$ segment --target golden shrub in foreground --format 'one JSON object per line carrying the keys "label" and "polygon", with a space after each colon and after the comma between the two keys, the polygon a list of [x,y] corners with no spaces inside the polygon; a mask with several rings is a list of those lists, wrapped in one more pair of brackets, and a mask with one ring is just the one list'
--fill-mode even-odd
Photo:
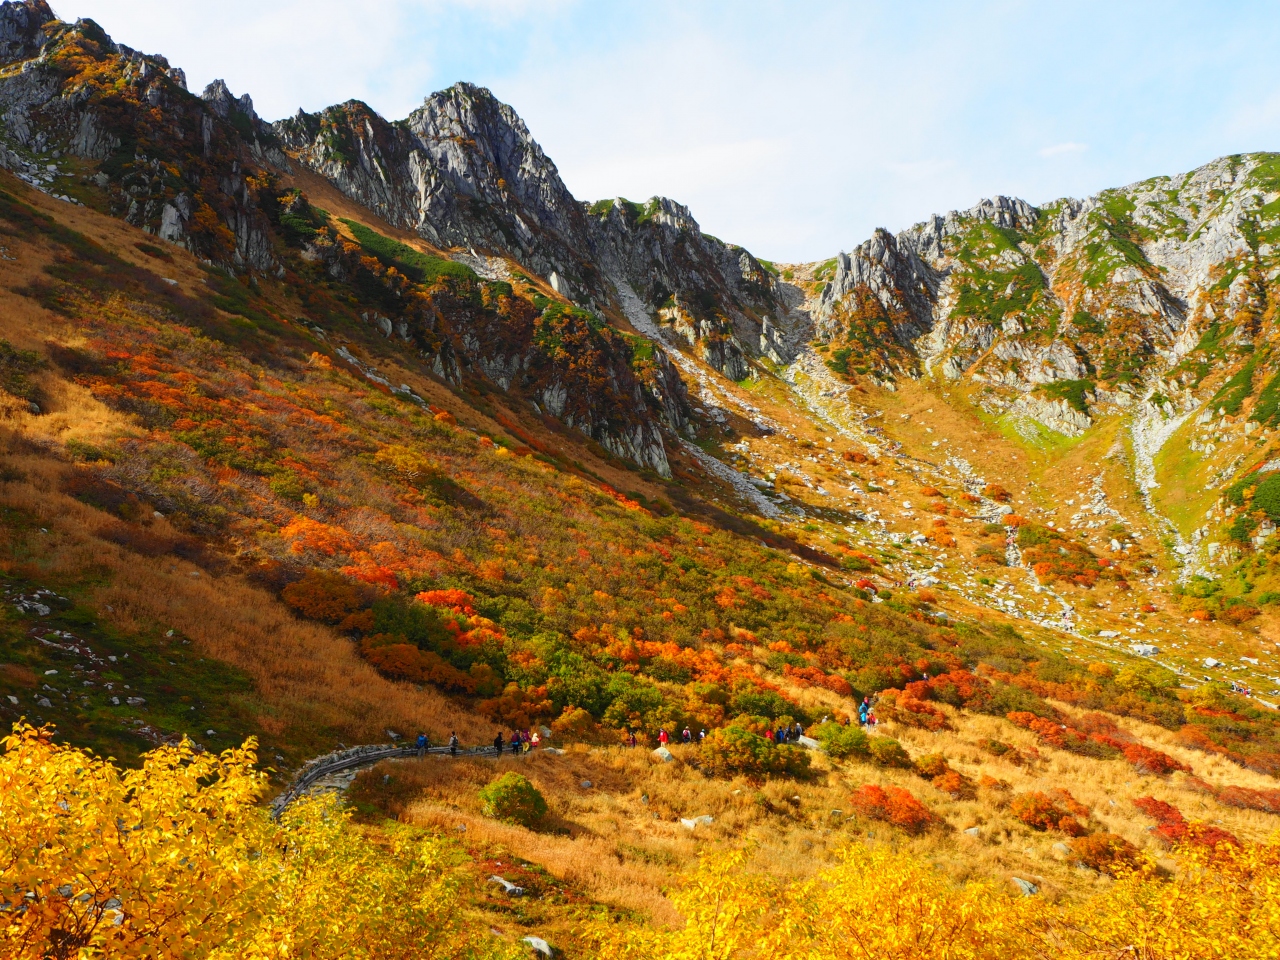
{"label": "golden shrub in foreground", "polygon": [[334,800],[307,800],[292,807],[281,824],[273,823],[256,804],[265,781],[254,769],[254,743],[216,756],[195,752],[188,742],[148,753],[141,769],[125,771],[79,750],[53,744],[49,732],[21,726],[6,740],[0,773],[0,955],[15,960],[106,957],[208,958],[440,958],[522,956],[485,933],[482,940],[463,919],[448,846],[404,829],[371,835],[356,830]]}
{"label": "golden shrub in foreground", "polygon": [[683,929],[671,931],[599,925],[595,930],[600,960],[744,960],[764,957],[789,960],[1098,960],[1120,957],[1136,960],[1246,960],[1280,957],[1280,841],[1212,852],[1199,848],[1186,850],[1173,880],[1160,879],[1148,863],[1125,873],[1103,893],[1077,904],[1055,905],[1038,896],[1024,898],[989,883],[955,884],[925,862],[884,848],[849,847],[839,863],[807,881],[785,884],[749,874],[744,853],[706,857],[671,898],[687,920]]}

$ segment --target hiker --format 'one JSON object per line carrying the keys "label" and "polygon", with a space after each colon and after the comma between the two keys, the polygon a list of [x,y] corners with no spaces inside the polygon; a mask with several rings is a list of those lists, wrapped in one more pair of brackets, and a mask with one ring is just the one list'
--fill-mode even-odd
{"label": "hiker", "polygon": [[424,757],[428,749],[429,745],[428,739],[426,733],[419,733],[416,740],[416,751],[419,758]]}
{"label": "hiker", "polygon": [[637,744],[637,737],[634,731],[630,731],[628,738],[628,744],[630,748],[635,748]]}
{"label": "hiker", "polygon": [[660,745],[665,746],[669,743],[669,737],[665,729],[666,728],[661,728],[658,738]]}
{"label": "hiker", "polygon": [[540,737],[537,731],[535,730],[530,733],[530,750],[536,749],[540,742]]}
{"label": "hiker", "polygon": [[521,753],[527,753],[530,748],[530,735],[528,729],[521,731],[520,735],[521,745]]}
{"label": "hiker", "polygon": [[459,742],[456,732],[451,731],[449,742],[449,747],[451,756],[456,758]]}
{"label": "hiker", "polygon": [[520,737],[518,732],[513,730],[510,740],[511,752],[513,756],[519,753],[521,745]]}
{"label": "hiker", "polygon": [[686,744],[691,743],[692,739],[692,735],[690,729],[686,726],[682,732],[682,742]]}
{"label": "hiker", "polygon": [[496,733],[493,743],[495,754],[499,756],[501,755],[503,744],[503,735],[500,731]]}
{"label": "hiker", "polygon": [[700,745],[704,742],[707,735],[707,732],[704,727],[700,732],[698,736],[698,741]]}
{"label": "hiker", "polygon": [[775,741],[775,735],[773,729],[766,730],[765,738],[771,742],[771,743]]}

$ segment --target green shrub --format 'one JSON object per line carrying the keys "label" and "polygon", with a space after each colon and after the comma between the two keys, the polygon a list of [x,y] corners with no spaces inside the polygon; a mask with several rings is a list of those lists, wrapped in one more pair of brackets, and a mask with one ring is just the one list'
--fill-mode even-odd
{"label": "green shrub", "polygon": [[910,769],[913,765],[911,758],[899,742],[889,737],[874,735],[868,738],[868,750],[873,761],[880,766]]}
{"label": "green shrub", "polygon": [[775,777],[802,777],[808,773],[810,758],[802,748],[785,745],[776,745],[765,738],[738,726],[730,726],[714,730],[705,740],[702,747],[702,770],[712,776],[727,777],[742,775],[755,779]]}
{"label": "green shrub", "polygon": [[464,281],[479,281],[475,272],[463,264],[442,258],[424,254],[399,241],[384,236],[352,220],[341,219],[364,250],[388,266],[395,266],[400,272],[419,283],[430,283],[442,276]]}
{"label": "green shrub", "polygon": [[813,737],[821,742],[828,755],[837,759],[844,759],[852,756],[867,757],[869,752],[869,739],[863,730],[856,726],[845,726],[832,722],[827,722],[810,731]]}
{"label": "green shrub", "polygon": [[1263,510],[1274,521],[1280,519],[1280,472],[1271,474],[1259,484],[1255,492],[1252,505],[1254,510]]}
{"label": "green shrub", "polygon": [[509,771],[481,789],[479,795],[482,801],[484,815],[499,820],[531,828],[544,818],[548,810],[547,803],[541,794],[526,777]]}

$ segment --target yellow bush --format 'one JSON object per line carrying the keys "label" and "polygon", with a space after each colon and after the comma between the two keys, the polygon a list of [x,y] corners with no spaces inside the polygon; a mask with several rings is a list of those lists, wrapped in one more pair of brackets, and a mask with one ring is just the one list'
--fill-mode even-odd
{"label": "yellow bush", "polygon": [[82,751],[53,744],[49,731],[20,726],[6,740],[0,766],[0,955],[15,960],[58,958],[286,958],[499,957],[524,955],[464,922],[449,846],[406,829],[367,834],[356,829],[334,799],[301,801],[277,825],[256,805],[266,781],[254,768],[254,743],[216,755],[196,752],[189,743],[152,750],[141,769],[124,771]]}
{"label": "yellow bush", "polygon": [[1146,960],[1248,960],[1280,956],[1280,841],[1218,851],[1186,850],[1173,879],[1165,880],[1144,860],[1133,870],[1116,869],[1120,879],[1091,899],[1063,906],[981,882],[956,885],[926,862],[886,848],[850,847],[839,863],[808,880],[787,884],[748,873],[745,853],[707,856],[672,896],[686,923],[674,931],[601,925],[594,929],[600,960],[732,960],[763,957],[795,960],[1094,960],[1126,956]]}

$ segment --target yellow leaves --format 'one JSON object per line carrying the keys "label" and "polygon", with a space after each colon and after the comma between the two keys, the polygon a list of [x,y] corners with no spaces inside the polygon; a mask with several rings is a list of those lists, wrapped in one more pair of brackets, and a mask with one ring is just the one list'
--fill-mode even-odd
{"label": "yellow leaves", "polygon": [[1090,900],[1059,906],[1039,896],[1023,898],[986,883],[954,884],[926,862],[883,848],[850,847],[839,862],[809,880],[787,884],[749,874],[745,853],[707,856],[671,898],[686,920],[683,930],[663,931],[596,928],[601,960],[756,960],[1043,960],[1088,960],[1121,957],[1149,960],[1218,960],[1280,957],[1280,840],[1217,852],[1187,849],[1172,880],[1148,870],[1133,871]]}
{"label": "yellow leaves", "polygon": [[216,755],[195,751],[189,742],[152,751],[140,769],[125,771],[81,751],[54,745],[49,731],[20,726],[6,740],[0,773],[0,955],[17,960],[57,958],[269,958],[516,957],[524,954],[464,923],[451,847],[405,828],[367,834],[352,825],[346,812],[332,799],[302,801],[275,825],[256,804],[265,787],[264,775],[254,771],[254,743]]}

